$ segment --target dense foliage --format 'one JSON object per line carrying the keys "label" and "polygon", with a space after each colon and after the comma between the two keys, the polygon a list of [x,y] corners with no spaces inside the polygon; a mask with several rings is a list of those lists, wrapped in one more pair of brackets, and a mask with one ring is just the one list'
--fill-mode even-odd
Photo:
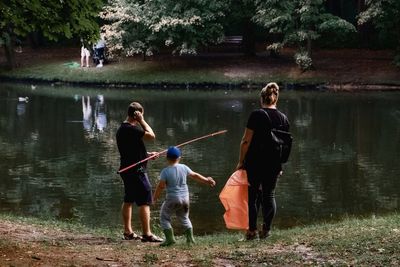
{"label": "dense foliage", "polygon": [[22,1],[16,0],[4,0],[0,2],[0,45],[5,46],[7,58],[11,68],[15,63],[13,60],[13,48],[16,38],[21,38],[32,32],[40,32],[47,38],[51,40],[58,40],[59,37],[68,38],[75,36],[79,36],[91,40],[95,40],[99,33],[99,27],[96,19],[102,4],[102,0],[52,0],[48,1],[38,0],[26,0]]}
{"label": "dense foliage", "polygon": [[174,52],[178,54],[196,54],[198,46],[219,42],[223,36],[223,29],[220,18],[224,16],[223,10],[225,9],[224,1],[204,0],[175,1],[173,0],[155,0],[151,1],[135,0],[117,0],[115,1],[110,1],[108,5],[104,7],[101,17],[109,23],[102,27],[110,49],[111,54],[123,54],[129,56],[135,54],[151,55],[162,46],[172,47]]}
{"label": "dense foliage", "polygon": [[360,13],[358,23],[362,25],[368,22],[372,22],[375,27],[379,30],[382,35],[389,36],[395,39],[397,44],[397,52],[394,61],[396,65],[400,67],[400,0],[366,0],[367,8],[364,12]]}
{"label": "dense foliage", "polygon": [[[330,0],[190,0],[183,1],[165,0],[108,0],[60,0],[2,0],[0,4],[0,46],[3,46],[10,66],[14,66],[14,45],[19,38],[23,38],[31,33],[40,33],[47,39],[56,41],[79,37],[87,41],[94,41],[99,35],[99,14],[104,24],[101,28],[105,35],[110,54],[130,56],[137,54],[148,56],[161,49],[166,47],[175,54],[196,54],[199,48],[222,42],[225,35],[243,35],[242,50],[249,55],[255,55],[255,44],[257,40],[268,43],[267,49],[277,55],[281,48],[288,45],[296,47],[295,61],[302,70],[313,68],[312,50],[317,40],[328,40],[327,43],[337,42],[352,33],[356,32],[354,25],[333,13],[354,22],[357,13],[358,24],[373,24],[382,36],[383,47],[389,47],[389,40],[394,40],[397,45],[396,63],[400,66],[400,0],[360,0],[351,2]],[[363,26],[358,28],[363,32]],[[371,32],[366,32],[371,36]]]}
{"label": "dense foliage", "polygon": [[355,27],[350,23],[338,17],[326,12],[324,8],[324,0],[257,0],[257,11],[254,17],[254,20],[265,27],[270,34],[277,34],[281,37],[279,41],[269,45],[267,49],[276,51],[288,44],[298,46],[298,51],[295,56],[295,60],[301,69],[306,70],[312,67],[312,42],[320,38],[322,33],[328,32],[332,35],[340,35],[356,31]]}

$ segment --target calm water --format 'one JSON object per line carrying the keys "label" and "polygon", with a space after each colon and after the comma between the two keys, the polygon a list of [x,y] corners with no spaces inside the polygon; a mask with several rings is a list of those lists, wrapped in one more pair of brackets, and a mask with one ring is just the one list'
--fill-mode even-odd
{"label": "calm water", "polygon": [[[224,230],[223,208],[218,199],[218,194],[237,163],[239,144],[249,113],[258,106],[258,91],[247,92],[153,91],[87,90],[72,88],[17,86],[0,85],[0,211],[23,215],[42,216],[66,219],[77,219],[88,225],[118,227],[120,223],[120,208],[124,188],[116,171],[120,162],[114,136],[120,121],[125,118],[126,107],[133,99],[142,102],[145,108],[145,117],[157,135],[157,141],[148,145],[148,151],[158,151],[175,144],[222,129],[228,129],[228,133],[191,144],[183,148],[183,161],[195,171],[214,177],[218,184],[214,190],[190,180],[191,203],[191,219],[198,234]],[[400,93],[378,93],[358,94],[317,92],[311,93],[287,91],[282,93],[279,108],[288,115],[295,140],[293,152],[277,187],[278,213],[274,224],[280,228],[337,219],[349,215],[361,215],[380,214],[399,210],[400,196],[400,166],[399,162],[400,140]],[[164,158],[152,162],[149,171],[154,186],[160,170],[165,166]],[[153,217],[158,220],[159,202],[153,209]],[[30,97],[27,103],[19,101],[18,97]]]}

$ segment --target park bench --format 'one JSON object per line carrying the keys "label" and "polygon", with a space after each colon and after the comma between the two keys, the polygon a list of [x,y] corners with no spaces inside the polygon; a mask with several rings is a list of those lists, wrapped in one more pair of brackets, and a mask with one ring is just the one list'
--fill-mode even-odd
{"label": "park bench", "polygon": [[236,49],[236,52],[240,52],[242,48],[242,46],[243,36],[238,36],[234,35],[236,36],[226,36],[225,35],[224,40],[222,43],[225,47],[230,48],[234,48],[235,51]]}
{"label": "park bench", "polygon": [[224,39],[223,43],[228,44],[230,44],[241,45],[243,40],[243,36],[225,36]]}
{"label": "park bench", "polygon": [[241,51],[242,47],[243,36],[238,36],[234,35],[236,36],[224,36],[224,37],[221,43],[212,45],[206,47],[206,49],[208,53],[212,51],[216,52],[220,52],[224,53],[229,52],[236,52],[236,53]]}

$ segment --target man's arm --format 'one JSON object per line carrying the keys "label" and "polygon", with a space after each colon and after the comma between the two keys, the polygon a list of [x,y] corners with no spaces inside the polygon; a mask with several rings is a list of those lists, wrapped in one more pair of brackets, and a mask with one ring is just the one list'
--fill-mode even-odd
{"label": "man's arm", "polygon": [[135,118],[139,123],[145,132],[143,138],[143,140],[150,141],[155,139],[155,135],[152,129],[147,123],[144,119],[143,115],[141,112],[137,111],[133,114],[135,114]]}
{"label": "man's arm", "polygon": [[157,186],[153,196],[153,203],[155,203],[158,199],[162,192],[165,188],[166,186],[166,182],[162,180],[160,180]]}
{"label": "man's arm", "polygon": [[241,141],[240,146],[239,160],[236,168],[237,170],[243,168],[243,166],[244,160],[248,150],[250,144],[254,133],[254,131],[246,127]]}

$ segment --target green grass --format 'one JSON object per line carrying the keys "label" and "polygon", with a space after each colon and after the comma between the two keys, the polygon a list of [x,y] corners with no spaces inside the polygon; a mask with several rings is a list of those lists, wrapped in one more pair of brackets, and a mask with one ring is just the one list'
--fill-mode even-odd
{"label": "green grass", "polygon": [[[198,266],[209,266],[214,264],[218,261],[232,263],[236,265],[308,265],[347,266],[351,265],[364,266],[398,266],[400,262],[400,214],[395,214],[380,217],[360,218],[347,218],[340,222],[331,224],[321,224],[274,231],[272,236],[264,241],[237,241],[243,236],[238,232],[228,232],[203,236],[196,236],[196,244],[192,246],[187,246],[183,236],[178,236],[176,245],[167,248],[155,246],[149,251],[143,250],[142,261],[154,266],[165,261],[182,261],[182,256],[190,259],[190,262]],[[112,237],[119,251],[130,252],[130,246],[123,246],[118,243],[119,231],[115,229],[90,229],[77,222],[62,222],[55,220],[17,217],[10,215],[0,214],[0,220],[15,221],[19,223],[24,223],[41,227],[62,229],[74,233],[90,233],[97,237]]]}
{"label": "green grass", "polygon": [[[19,79],[30,78],[50,81],[57,80],[64,82],[87,82],[116,84],[121,83],[137,83],[141,84],[156,83],[178,83],[182,84],[191,83],[227,83],[231,84],[248,83],[264,83],[271,80],[288,83],[301,83],[318,84],[325,80],[320,77],[311,77],[293,78],[281,71],[276,70],[272,71],[261,71],[249,72],[243,76],[239,75],[235,76],[226,75],[225,71],[225,67],[222,63],[218,66],[198,64],[192,65],[188,62],[181,62],[177,63],[167,62],[156,62],[126,61],[124,62],[115,62],[102,68],[70,68],[61,62],[40,64],[18,68],[12,71],[8,70],[0,71],[0,75]],[[246,65],[242,68],[246,71]]]}

